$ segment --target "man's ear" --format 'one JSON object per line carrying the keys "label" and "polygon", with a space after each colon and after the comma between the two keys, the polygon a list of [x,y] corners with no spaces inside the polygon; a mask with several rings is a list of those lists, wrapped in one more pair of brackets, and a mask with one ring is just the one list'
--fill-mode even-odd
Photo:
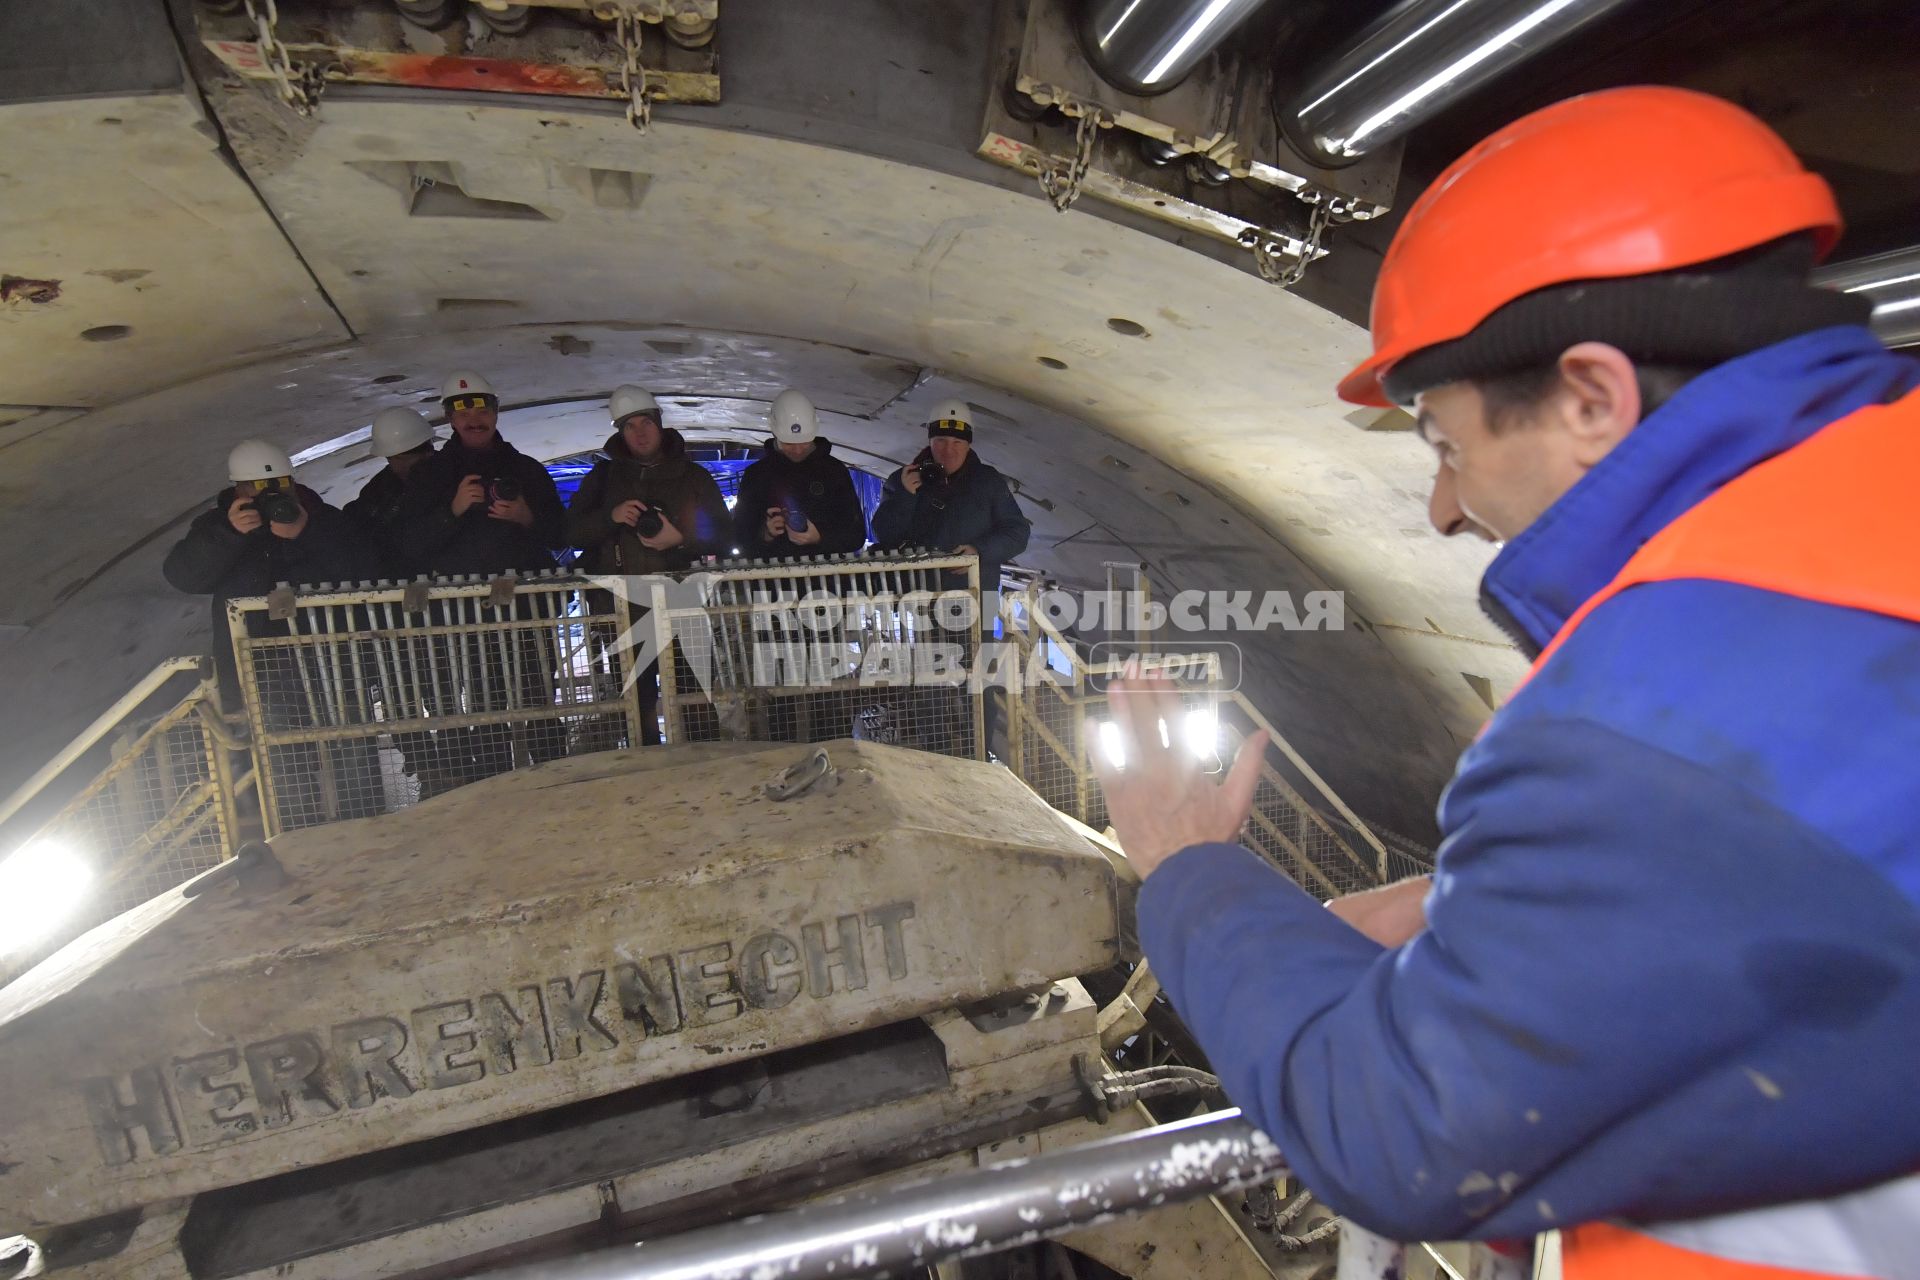
{"label": "man's ear", "polygon": [[1598,464],[1640,421],[1642,405],[1638,381],[1632,360],[1617,348],[1601,342],[1583,342],[1567,349],[1559,358],[1563,419],[1573,439],[1576,460],[1588,469]]}

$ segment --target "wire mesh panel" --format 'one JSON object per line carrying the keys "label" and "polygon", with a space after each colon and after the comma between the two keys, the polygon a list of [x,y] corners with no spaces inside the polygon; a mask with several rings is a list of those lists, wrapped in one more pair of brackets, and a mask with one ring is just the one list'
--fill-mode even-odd
{"label": "wire mesh panel", "polygon": [[680,742],[727,740],[811,742],[848,737],[979,759],[985,748],[985,703],[975,673],[981,650],[977,565],[972,557],[907,554],[882,557],[842,556],[773,562],[731,561],[686,577],[661,610],[672,647],[663,646],[663,699],[670,740]]}
{"label": "wire mesh panel", "polygon": [[237,599],[228,606],[237,662],[253,735],[270,829],[275,832],[396,810],[467,782],[551,760],[640,742],[638,701],[626,676],[628,609],[617,593],[596,589],[589,579],[555,573],[522,579],[420,581],[414,584]]}
{"label": "wire mesh panel", "polygon": [[231,788],[224,751],[205,719],[216,711],[212,686],[205,682],[163,714],[126,723],[108,743],[109,757],[97,774],[50,819],[8,856],[46,863],[46,891],[53,892],[62,874],[76,877],[77,906],[53,928],[41,931],[29,945],[8,947],[0,958],[0,982],[8,981],[77,935],[206,871],[231,855],[236,841]]}
{"label": "wire mesh panel", "polygon": [[1082,763],[1086,755],[1082,740],[1083,716],[1077,715],[1073,690],[1048,685],[1023,690],[1013,703],[1013,729],[1017,743],[1013,766],[1023,781],[1050,805],[1099,830],[1106,825],[1104,800]]}

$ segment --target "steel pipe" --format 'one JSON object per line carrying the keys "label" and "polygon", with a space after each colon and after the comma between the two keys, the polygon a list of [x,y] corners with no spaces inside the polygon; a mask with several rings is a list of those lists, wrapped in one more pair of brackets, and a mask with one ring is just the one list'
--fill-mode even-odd
{"label": "steel pipe", "polygon": [[1352,48],[1328,61],[1308,77],[1305,88],[1282,107],[1281,121],[1288,140],[1309,159],[1328,168],[1347,164],[1408,132],[1498,76],[1617,9],[1630,0],[1405,0],[1364,31]]}
{"label": "steel pipe", "polygon": [[498,1280],[711,1280],[715,1277],[779,1276],[780,1280],[845,1279],[927,1267],[945,1260],[1017,1246],[1165,1204],[1177,1203],[1279,1177],[1286,1170],[1278,1149],[1235,1110],[1226,1110],[1073,1148],[912,1186],[860,1193],[835,1201],[719,1225],[635,1246],[502,1272]]}
{"label": "steel pipe", "polygon": [[1266,0],[1084,0],[1077,24],[1083,51],[1098,74],[1109,83],[1133,95],[1150,96],[1172,89]]}
{"label": "steel pipe", "polygon": [[1920,245],[1822,267],[1811,275],[1815,285],[1864,296],[1875,305],[1870,324],[1874,331],[1889,348],[1920,344]]}

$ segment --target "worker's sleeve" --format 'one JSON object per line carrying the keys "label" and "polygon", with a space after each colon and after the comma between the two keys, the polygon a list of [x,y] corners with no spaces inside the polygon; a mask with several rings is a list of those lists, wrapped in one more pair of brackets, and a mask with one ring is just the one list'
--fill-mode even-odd
{"label": "worker's sleeve", "polygon": [[694,506],[693,529],[683,530],[693,556],[726,555],[731,551],[732,517],[716,480],[703,467],[690,468],[694,474]]}
{"label": "worker's sleeve", "polygon": [[[1490,732],[1467,756],[1442,805],[1443,845],[1422,935],[1390,952],[1366,940],[1245,848],[1199,845],[1169,858],[1144,881],[1138,911],[1143,950],[1235,1102],[1276,1141],[1307,1186],[1364,1226],[1402,1241],[1519,1235],[1600,1217],[1803,1198],[1809,1185],[1847,1185],[1911,1160],[1864,1110],[1882,1072],[1912,1071],[1913,1030],[1898,1030],[1920,987],[1914,910],[1870,867],[1722,775],[1584,720],[1542,719]],[[1857,1045],[1819,1039],[1841,1031],[1796,1022],[1795,1005],[1819,1007],[1836,992],[1862,993],[1847,1030]],[[1781,1085],[1805,1058],[1816,1054],[1828,1079]],[[1805,1152],[1793,1159],[1751,1158],[1759,1134],[1773,1151]],[[1839,1088],[1846,1069],[1868,1084]]]}
{"label": "worker's sleeve", "polygon": [[343,514],[360,526],[372,532],[377,531],[379,523],[377,517],[378,504],[376,500],[378,476],[362,487],[359,493],[340,508]]}
{"label": "worker's sleeve", "polygon": [[463,519],[452,514],[451,503],[463,476],[444,474],[451,470],[440,463],[441,454],[420,464],[422,472],[410,486],[398,520],[395,540],[405,560],[414,565],[424,564],[455,536]]}
{"label": "worker's sleeve", "polygon": [[[1031,521],[1021,511],[1008,483],[1002,475],[996,474],[991,477],[991,522],[988,531],[975,542],[981,561],[990,564],[1005,564],[1018,556],[1028,547],[1031,531]],[[997,587],[997,583],[983,583],[982,587]]]}
{"label": "worker's sleeve", "polygon": [[617,528],[604,504],[606,466],[602,463],[591,468],[577,488],[567,509],[565,538],[567,545],[584,551],[592,549],[613,536]]}
{"label": "worker's sleeve", "polygon": [[377,545],[364,527],[337,509],[325,506],[310,512],[307,529],[286,547],[286,570],[295,584],[335,583],[346,584],[379,578],[382,567]]}
{"label": "worker's sleeve", "polygon": [[867,539],[866,519],[849,471],[843,464],[830,468],[834,476],[826,482],[827,492],[820,501],[820,511],[807,511],[808,517],[821,528],[822,540],[812,551],[825,555],[856,552],[863,548]]}
{"label": "worker's sleeve", "polygon": [[884,482],[881,501],[877,506],[872,519],[874,542],[877,547],[890,550],[903,546],[910,537],[913,517],[916,511],[918,495],[907,492],[902,481],[903,469],[896,469]]}
{"label": "worker's sleeve", "polygon": [[535,460],[529,459],[522,484],[534,519],[530,531],[541,547],[551,551],[561,551],[570,547],[567,509],[560,498],[557,487],[550,473]]}
{"label": "worker's sleeve", "polygon": [[734,541],[749,558],[767,555],[771,545],[764,535],[765,512],[769,503],[764,477],[767,469],[757,463],[743,470],[734,508],[731,513]]}
{"label": "worker's sleeve", "polygon": [[196,516],[183,537],[169,551],[163,563],[163,576],[174,589],[193,594],[211,594],[248,546],[247,537],[233,529],[223,506]]}

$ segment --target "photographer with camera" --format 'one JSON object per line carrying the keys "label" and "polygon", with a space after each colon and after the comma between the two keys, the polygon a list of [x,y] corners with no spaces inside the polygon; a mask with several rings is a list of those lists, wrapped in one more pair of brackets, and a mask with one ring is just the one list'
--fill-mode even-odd
{"label": "photographer with camera", "polygon": [[928,444],[911,463],[889,475],[873,519],[876,546],[886,550],[912,546],[974,554],[979,556],[984,625],[991,630],[991,613],[984,601],[987,593],[997,593],[1001,565],[1026,550],[1032,524],[1021,512],[1004,476],[974,453],[972,413],[965,401],[954,398],[937,403],[926,426]]}
{"label": "photographer with camera", "polygon": [[[1004,476],[974,454],[972,411],[965,401],[951,397],[936,404],[926,425],[928,444],[911,462],[888,477],[873,519],[876,546],[884,550],[919,547],[977,555],[979,562],[981,601],[980,631],[983,638],[992,634],[996,618],[1001,565],[1026,549],[1032,524],[1021,512]],[[997,758],[1006,759],[1006,690],[992,686],[984,692],[986,746]]]}
{"label": "photographer with camera", "polygon": [[[731,529],[729,513],[715,478],[689,456],[681,433],[664,427],[658,401],[644,388],[625,384],[611,393],[609,411],[615,430],[605,444],[605,455],[583,479],[568,510],[568,539],[583,552],[582,567],[589,573],[612,575],[658,574],[685,570],[699,556],[727,553]],[[639,676],[643,745],[659,743],[657,662]],[[617,638],[610,633],[594,637],[610,671],[625,660],[614,657]]]}
{"label": "photographer with camera", "polygon": [[518,451],[498,433],[498,396],[479,374],[460,370],[446,378],[441,398],[453,435],[437,452],[413,469],[396,527],[398,550],[409,568],[435,575],[497,574],[553,568],[555,552],[566,546],[565,511],[552,480],[539,460]]}
{"label": "photographer with camera", "polygon": [[[432,575],[502,575],[549,570],[565,543],[565,509],[543,464],[504,441],[497,430],[499,397],[477,372],[455,371],[440,389],[453,438],[412,469],[403,497],[395,541],[404,566]],[[535,707],[551,703],[556,660],[550,637],[522,632],[510,645],[478,633],[436,638],[433,653],[453,694],[431,693],[440,715],[500,711],[514,703]],[[564,729],[554,720],[437,729],[419,777],[422,797],[514,767],[517,732],[534,764],[565,754]],[[436,616],[436,623],[456,623],[463,619],[451,612]]]}
{"label": "photographer with camera", "polygon": [[[226,608],[229,598],[269,594],[282,582],[296,587],[373,579],[382,571],[377,550],[360,526],[293,479],[293,464],[284,449],[263,440],[246,440],[229,452],[227,473],[230,481],[164,558],[163,574],[169,584],[182,592],[211,596],[212,644],[223,702],[232,711],[243,705]],[[381,793],[371,754],[364,743],[338,743],[330,747],[341,817],[355,817],[381,811]],[[316,758],[313,766],[283,759],[276,766],[285,778],[278,792],[284,819],[320,811],[320,801],[307,787],[318,774],[316,749],[309,743],[274,750]],[[275,727],[308,727],[313,719],[305,699],[285,684],[254,690],[266,719]],[[288,624],[257,611],[246,614],[251,635],[289,635]]]}
{"label": "photographer with camera", "polygon": [[606,453],[581,482],[566,515],[567,540],[583,552],[583,568],[590,573],[630,575],[681,571],[702,555],[725,554],[730,549],[731,519],[718,485],[711,475],[689,456],[681,433],[663,426],[660,408],[652,395],[640,386],[624,385],[612,392],[609,409],[615,428],[604,447]]}
{"label": "photographer with camera", "polygon": [[360,523],[379,549],[387,575],[407,575],[411,569],[398,549],[396,536],[406,504],[412,476],[421,464],[434,456],[432,427],[422,415],[409,407],[400,406],[383,409],[372,421],[369,457],[384,459],[387,466],[368,480],[357,496],[343,507],[344,514]]}
{"label": "photographer with camera", "polygon": [[816,410],[804,394],[789,388],[773,399],[769,414],[770,437],[764,445],[763,456],[744,470],[734,511],[735,544],[747,555],[755,557],[812,556],[858,552],[868,540],[865,517],[847,465],[831,456],[831,442],[819,435]]}

